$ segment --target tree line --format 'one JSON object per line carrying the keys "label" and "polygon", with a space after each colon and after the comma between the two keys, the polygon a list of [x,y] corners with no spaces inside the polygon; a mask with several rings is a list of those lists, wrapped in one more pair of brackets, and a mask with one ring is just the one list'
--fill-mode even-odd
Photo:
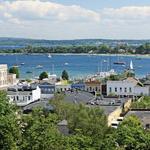
{"label": "tree line", "polygon": [[[107,118],[102,109],[98,107],[87,107],[82,104],[71,104],[64,101],[64,96],[60,94],[55,96],[50,102],[54,109],[51,113],[39,107],[35,109],[30,113],[26,115],[22,114],[22,111],[14,105],[9,102],[5,92],[0,92],[0,149],[3,150],[150,150],[150,143],[149,145],[150,137],[150,131],[144,130],[140,121],[136,116],[130,116],[123,121],[119,126],[118,129],[114,129],[107,126]],[[64,135],[58,128],[58,122],[64,119],[68,120],[69,135]]]}
{"label": "tree line", "polygon": [[25,54],[34,53],[86,53],[107,54],[105,53],[110,54],[150,54],[150,43],[145,43],[145,44],[138,46],[130,46],[126,44],[120,45],[115,46],[115,47],[104,44],[97,46],[92,45],[78,46],[65,46],[47,47],[36,47],[28,46],[24,48],[13,49],[7,50],[0,50],[0,53],[27,53]]}

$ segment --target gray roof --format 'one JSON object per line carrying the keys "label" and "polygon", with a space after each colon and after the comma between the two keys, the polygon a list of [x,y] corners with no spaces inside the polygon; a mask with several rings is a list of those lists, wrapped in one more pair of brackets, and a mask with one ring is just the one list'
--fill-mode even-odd
{"label": "gray roof", "polygon": [[121,106],[100,106],[101,109],[103,109],[105,114],[108,115],[115,111],[116,109],[120,107]]}
{"label": "gray roof", "polygon": [[87,92],[80,91],[76,92],[77,91],[73,92],[68,91],[70,92],[65,92],[65,95],[66,93],[64,100],[65,98],[65,101],[69,102],[73,102],[73,104],[76,100],[77,103],[86,103],[94,98],[94,95]]}
{"label": "gray roof", "polygon": [[150,80],[147,80],[142,84],[146,85],[150,85]]}
{"label": "gray roof", "polygon": [[60,126],[67,126],[68,124],[67,120],[63,120],[57,124]]}
{"label": "gray roof", "polygon": [[126,116],[126,117],[132,115],[136,115],[142,122],[145,127],[146,124],[150,124],[150,110],[148,111],[129,111]]}

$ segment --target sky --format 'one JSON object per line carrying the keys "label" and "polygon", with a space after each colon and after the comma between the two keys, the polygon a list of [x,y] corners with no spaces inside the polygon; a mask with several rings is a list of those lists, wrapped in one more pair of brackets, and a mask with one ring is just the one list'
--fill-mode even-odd
{"label": "sky", "polygon": [[57,40],[72,39],[150,39],[150,0],[0,0],[0,37],[11,37],[41,39]]}

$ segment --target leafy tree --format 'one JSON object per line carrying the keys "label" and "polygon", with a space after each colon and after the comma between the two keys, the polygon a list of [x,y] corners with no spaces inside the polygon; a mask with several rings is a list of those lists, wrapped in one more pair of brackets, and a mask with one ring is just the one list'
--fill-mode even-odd
{"label": "leafy tree", "polygon": [[21,134],[20,125],[19,127],[20,122],[18,116],[16,114],[17,110],[14,106],[10,104],[5,92],[2,92],[1,90],[0,95],[0,149],[3,150],[18,150],[21,140]]}
{"label": "leafy tree", "polygon": [[48,76],[47,72],[42,72],[39,77],[40,80],[42,80],[46,78],[48,78]]}
{"label": "leafy tree", "polygon": [[9,69],[9,73],[11,73],[16,74],[16,76],[18,79],[20,75],[19,70],[17,67],[13,67]]}
{"label": "leafy tree", "polygon": [[52,114],[50,112],[48,116],[46,115],[45,117],[43,110],[39,108],[36,108],[30,115],[24,116],[22,117],[22,121],[24,125],[23,124],[22,129],[23,133],[22,134],[23,140],[21,144],[21,149],[24,150],[56,150],[54,149],[60,150],[64,149],[62,142],[63,140],[62,136],[58,130],[56,125],[58,121],[58,118],[56,114]]}
{"label": "leafy tree", "polygon": [[150,149],[150,146],[148,142],[147,144],[147,142],[149,138],[146,136],[148,136],[147,132],[145,132],[140,121],[136,116],[132,115],[125,119],[116,131],[116,136],[115,134],[116,142],[119,146],[124,148],[126,150],[142,150],[140,149],[145,150]]}
{"label": "leafy tree", "polygon": [[65,69],[62,73],[62,79],[65,80],[69,80],[69,76],[66,70]]}
{"label": "leafy tree", "polygon": [[66,119],[68,120],[70,133],[74,135],[78,135],[79,133],[84,136],[88,138],[90,137],[92,140],[92,146],[96,148],[100,147],[101,143],[102,145],[102,140],[110,129],[107,126],[107,119],[103,111],[99,108],[89,108],[85,106],[82,104],[73,104],[67,103],[63,101],[64,97],[59,97],[59,95],[56,95],[56,99],[55,97],[51,102],[53,105],[55,109],[55,113],[59,114],[57,115],[62,117],[60,118],[62,119]]}

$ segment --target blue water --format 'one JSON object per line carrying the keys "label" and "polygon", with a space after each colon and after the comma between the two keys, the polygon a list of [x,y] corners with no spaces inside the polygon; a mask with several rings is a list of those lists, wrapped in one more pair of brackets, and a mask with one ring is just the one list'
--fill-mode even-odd
{"label": "blue water", "polygon": [[[64,69],[67,70],[71,78],[78,78],[97,73],[98,70],[106,71],[111,68],[118,72],[122,72],[125,68],[125,66],[114,65],[113,62],[117,61],[118,60],[118,56],[111,56],[91,55],[92,56],[86,55],[58,55],[52,54],[52,58],[48,58],[48,55],[40,55],[36,54],[38,55],[0,55],[0,64],[8,64],[9,68],[15,64],[19,64],[24,63],[26,64],[19,67],[21,75],[21,78],[30,78],[38,76],[42,71],[46,71],[50,73],[52,73],[52,67],[54,64],[54,73],[58,75],[59,77]],[[119,61],[125,61],[128,67],[131,60],[133,61],[134,69],[135,67],[135,72],[137,77],[142,77],[149,73],[150,73],[150,57],[146,57],[141,59],[141,60],[135,58],[137,57],[134,56],[121,56]],[[36,66],[38,65],[42,65],[44,67],[41,69],[37,69]],[[26,72],[31,70],[32,74],[27,74]],[[110,62],[111,65],[107,65],[110,64],[106,62]]]}

